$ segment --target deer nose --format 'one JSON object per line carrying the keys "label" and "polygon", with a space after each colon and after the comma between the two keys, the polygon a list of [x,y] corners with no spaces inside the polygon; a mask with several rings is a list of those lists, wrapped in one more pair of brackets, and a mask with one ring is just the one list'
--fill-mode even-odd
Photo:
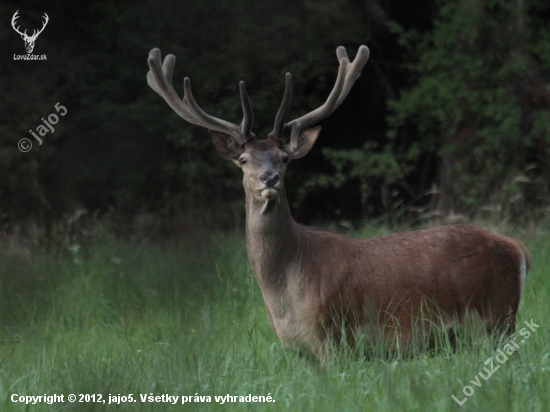
{"label": "deer nose", "polygon": [[276,172],[275,172],[271,174],[265,172],[260,175],[260,181],[266,185],[268,187],[272,187],[276,185],[280,180],[280,175]]}

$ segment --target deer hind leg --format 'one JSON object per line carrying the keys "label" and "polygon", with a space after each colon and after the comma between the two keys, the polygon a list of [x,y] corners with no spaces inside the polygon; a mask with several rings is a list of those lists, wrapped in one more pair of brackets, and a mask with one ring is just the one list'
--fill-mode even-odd
{"label": "deer hind leg", "polygon": [[506,299],[502,299],[499,303],[506,302],[506,304],[497,305],[493,305],[493,307],[503,308],[496,313],[485,314],[486,316],[486,330],[489,336],[491,336],[494,342],[494,347],[496,348],[502,344],[506,340],[515,333],[516,316],[519,304],[519,296],[510,296]]}
{"label": "deer hind leg", "polygon": [[528,266],[528,256],[526,251],[521,247],[513,260],[502,266],[501,270],[503,274],[501,277],[502,283],[495,291],[494,295],[490,297],[489,306],[490,312],[488,317],[487,328],[487,332],[493,334],[494,337],[501,340],[514,334],[515,330],[516,316],[525,283]]}
{"label": "deer hind leg", "polygon": [[488,332],[495,333],[501,337],[508,337],[513,334],[514,334],[515,330],[516,312],[517,314],[518,304],[514,304],[507,307],[507,311],[496,323]]}
{"label": "deer hind leg", "polygon": [[522,246],[518,277],[518,284],[517,293],[513,293],[513,296],[510,296],[510,300],[512,303],[508,308],[504,321],[504,329],[502,332],[507,336],[512,336],[515,332],[515,328],[516,316],[522,294],[524,289],[528,267],[528,257],[524,248]]}

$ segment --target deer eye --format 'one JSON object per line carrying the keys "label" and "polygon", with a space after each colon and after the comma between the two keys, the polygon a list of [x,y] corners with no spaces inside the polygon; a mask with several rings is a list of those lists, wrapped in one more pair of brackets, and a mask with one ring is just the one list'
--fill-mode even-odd
{"label": "deer eye", "polygon": [[289,159],[289,156],[285,155],[282,159],[283,163],[286,163],[284,164],[288,163]]}
{"label": "deer eye", "polygon": [[247,159],[243,157],[242,156],[239,160],[239,161],[241,164],[242,165],[246,164],[247,163]]}

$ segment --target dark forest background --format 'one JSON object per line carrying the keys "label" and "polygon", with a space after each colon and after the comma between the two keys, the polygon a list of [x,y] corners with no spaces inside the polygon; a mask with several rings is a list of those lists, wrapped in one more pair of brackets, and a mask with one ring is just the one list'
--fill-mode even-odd
{"label": "dark forest background", "polygon": [[[284,72],[293,73],[295,97],[289,118],[297,117],[322,104],[332,89],[337,71],[336,46],[344,45],[352,59],[361,43],[371,48],[371,58],[347,99],[331,117],[320,123],[324,130],[311,154],[292,165],[285,179],[295,217],[302,223],[322,222],[355,223],[365,218],[412,224],[434,219],[463,220],[488,216],[515,222],[537,222],[550,212],[550,3],[546,0],[474,0],[409,2],[404,0],[140,1],[47,2],[22,0],[2,3],[0,33],[0,223],[4,231],[51,231],[59,225],[107,217],[120,231],[140,229],[156,235],[195,228],[242,228],[244,208],[240,169],[218,156],[206,131],[181,120],[146,83],[148,50],[156,47],[177,57],[174,85],[181,94],[184,76],[191,77],[196,101],[210,114],[238,124],[242,116],[237,82],[245,80],[255,113],[255,134],[263,138],[269,133],[284,91]],[[37,40],[33,54],[47,54],[47,61],[14,61],[13,54],[25,54],[24,43],[9,23],[17,9],[22,30],[39,29],[45,11],[51,20]],[[40,146],[30,134],[60,102],[68,111]],[[16,144],[24,137],[34,142],[32,150],[23,154]]]}

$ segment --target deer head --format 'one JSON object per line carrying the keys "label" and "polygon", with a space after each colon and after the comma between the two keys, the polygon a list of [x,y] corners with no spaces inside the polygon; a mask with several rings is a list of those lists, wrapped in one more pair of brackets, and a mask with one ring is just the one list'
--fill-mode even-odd
{"label": "deer head", "polygon": [[14,30],[19,34],[20,34],[25,43],[25,47],[28,54],[32,53],[34,48],[35,42],[40,33],[44,30],[49,20],[48,14],[44,13],[44,20],[42,28],[39,30],[34,30],[31,36],[26,35],[26,29],[24,32],[20,32],[19,27],[16,27],[16,21],[18,17],[18,10],[13,15],[11,23]]}
{"label": "deer head", "polygon": [[175,62],[174,55],[167,55],[162,65],[160,49],[154,49],[150,52],[148,62],[150,70],[147,75],[148,85],[165,99],[171,108],[179,115],[188,122],[208,128],[214,145],[221,156],[232,161],[244,171],[243,183],[248,200],[264,205],[263,210],[267,210],[268,204],[278,198],[284,191],[283,177],[289,160],[301,158],[309,152],[319,135],[322,128],[313,126],[333,112],[343,102],[367,61],[369,56],[369,49],[365,46],[361,46],[354,61],[350,63],[345,47],[338,47],[336,52],[340,65],[335,85],[326,102],[320,107],[290,122],[286,122],[292,99],[292,78],[290,73],[286,73],[286,85],[282,102],[275,119],[274,129],[265,140],[258,140],[252,131],[253,113],[244,82],[239,83],[240,94],[244,115],[241,124],[237,125],[208,115],[198,106],[193,97],[189,78],[184,78],[184,96],[181,100],[172,86],[172,79]]}

